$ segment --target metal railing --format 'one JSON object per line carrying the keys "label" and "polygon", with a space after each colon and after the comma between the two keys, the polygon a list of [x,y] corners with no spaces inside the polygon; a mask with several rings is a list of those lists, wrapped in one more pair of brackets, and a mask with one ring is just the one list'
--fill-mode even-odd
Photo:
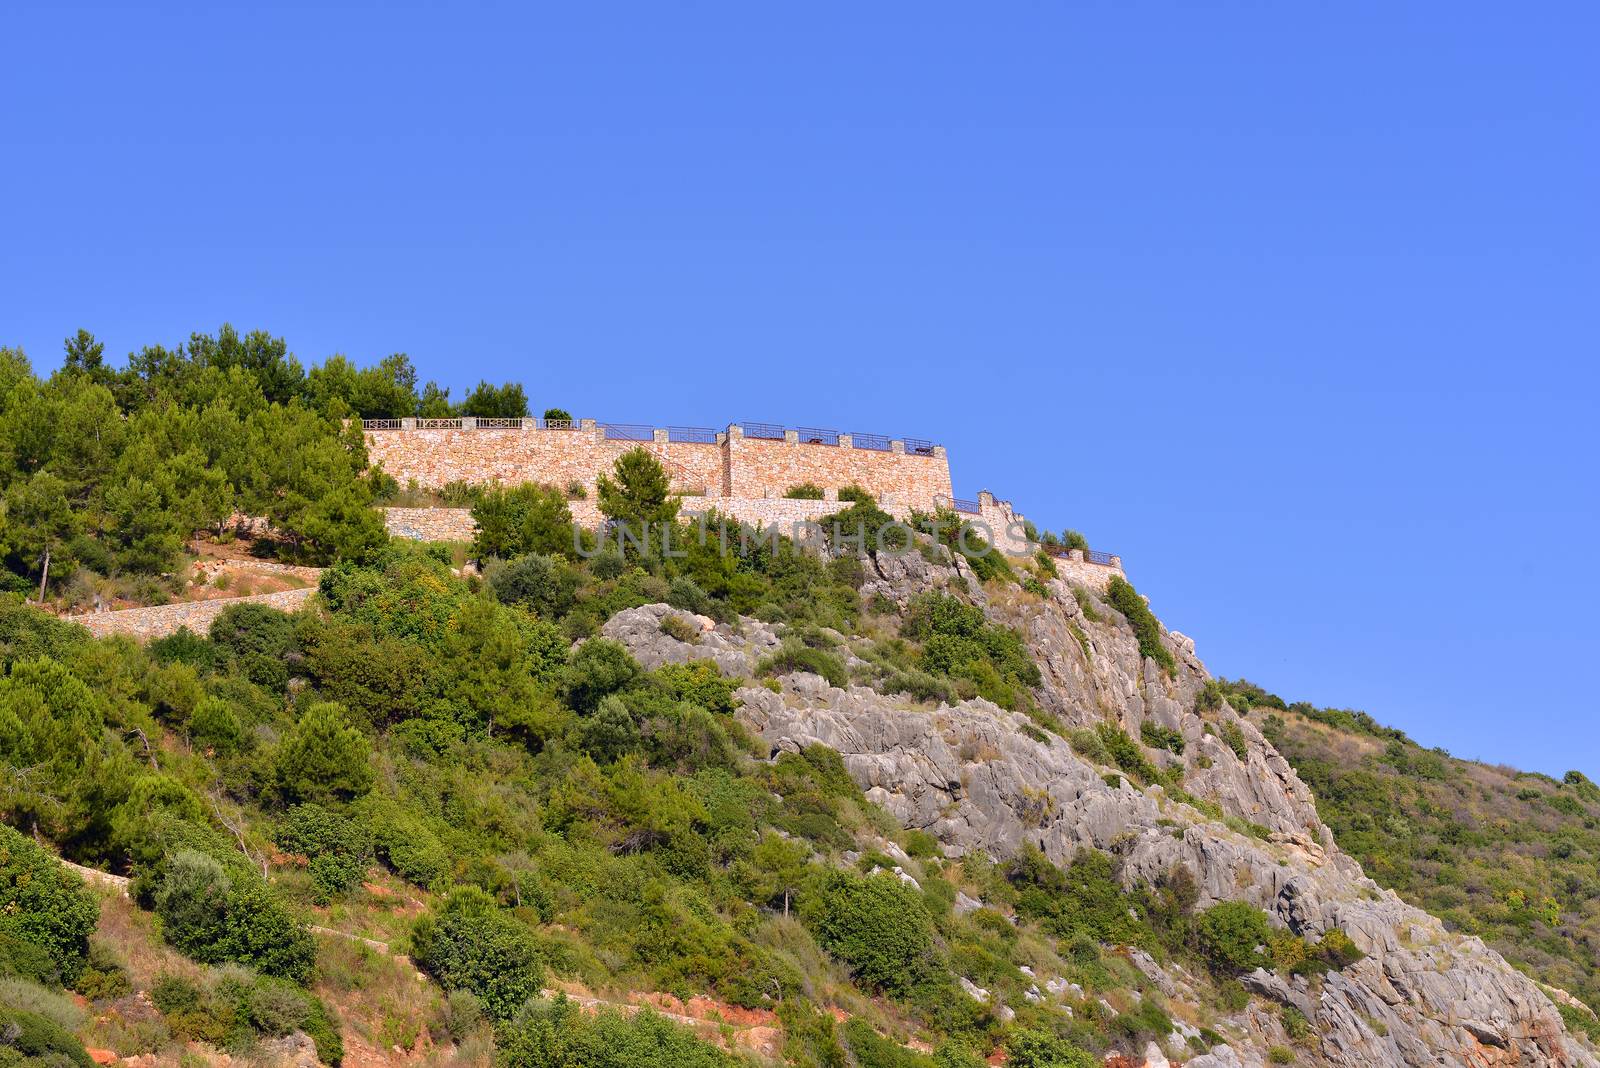
{"label": "metal railing", "polygon": [[1113,553],[1094,550],[1085,550],[1084,555],[1087,562],[1105,566],[1115,566],[1116,562],[1116,557]]}
{"label": "metal railing", "polygon": [[[573,419],[548,419],[540,417],[479,417],[360,419],[361,429],[373,431],[405,429],[408,424],[415,429],[519,429],[576,430],[581,428],[581,421]],[[746,438],[783,441],[792,429],[800,443],[838,447],[847,436],[853,448],[884,452],[893,451],[893,439],[886,435],[867,432],[845,434],[834,430],[806,427],[790,428],[780,424],[744,422],[738,424]],[[675,426],[664,428],[669,442],[717,444],[720,431],[714,428]],[[607,439],[646,441],[653,440],[655,428],[638,424],[596,423]],[[937,447],[933,441],[916,438],[903,438],[905,452],[910,455],[933,456]]]}
{"label": "metal railing", "polygon": [[978,514],[982,511],[979,502],[971,500],[951,498],[951,506],[955,512],[970,514]]}
{"label": "metal railing", "polygon": [[606,440],[652,441],[654,437],[654,428],[647,425],[603,423],[598,425]]}
{"label": "metal railing", "polygon": [[856,432],[851,434],[852,447],[877,451],[891,451],[891,441],[888,437],[876,434]]}
{"label": "metal railing", "polygon": [[798,439],[800,443],[836,446],[840,444],[840,432],[815,428],[797,428]]}

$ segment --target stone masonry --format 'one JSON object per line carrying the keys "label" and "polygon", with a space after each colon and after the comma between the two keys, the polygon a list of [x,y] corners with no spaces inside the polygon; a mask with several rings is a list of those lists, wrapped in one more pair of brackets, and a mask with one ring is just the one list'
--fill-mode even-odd
{"label": "stone masonry", "polygon": [[142,640],[169,635],[184,627],[200,635],[207,635],[212,622],[228,607],[244,603],[260,603],[284,611],[294,611],[318,591],[312,587],[251,596],[226,598],[64,617],[65,621],[81,624],[97,638],[118,634],[127,635]]}
{"label": "stone masonry", "polygon": [[629,428],[619,431],[586,419],[573,429],[542,429],[535,420],[499,420],[522,424],[515,427],[484,427],[463,419],[440,421],[460,426],[416,428],[418,420],[368,421],[401,424],[391,429],[368,429],[365,436],[370,460],[403,485],[415,481],[421,488],[438,489],[452,482],[517,484],[535,482],[562,487],[577,483],[592,495],[598,475],[609,470],[620,455],[643,446],[660,460],[678,490],[709,498],[781,498],[794,485],[811,481],[836,498],[838,489],[857,484],[881,501],[892,499],[909,508],[932,509],[935,497],[952,495],[948,460],[942,446],[907,446],[903,440],[872,439],[880,448],[857,447],[851,435],[831,435],[827,444],[802,440],[800,431],[786,430],[781,440],[747,437],[739,425],[696,434],[716,440],[676,440],[670,429]]}
{"label": "stone masonry", "polygon": [[[586,496],[568,502],[576,523],[594,530],[603,520],[594,501],[596,481],[625,452],[642,447],[656,457],[683,498],[682,514],[690,517],[713,509],[739,522],[793,534],[795,525],[819,520],[848,506],[838,500],[839,490],[856,485],[870,493],[887,513],[904,520],[914,511],[954,510],[979,525],[999,551],[1017,557],[1035,551],[1025,535],[1023,516],[985,490],[973,502],[955,499],[945,448],[921,441],[747,424],[730,424],[723,430],[626,426],[583,420],[556,428],[536,419],[401,419],[364,421],[369,460],[401,483],[437,490],[451,483],[518,485],[529,481],[566,489],[580,487]],[[385,508],[386,528],[395,536],[428,541],[470,541],[475,530],[469,510],[444,508]],[[1056,560],[1057,569],[1080,582],[1103,588],[1112,573],[1121,573],[1120,557],[1089,559],[1081,552]],[[823,500],[787,499],[785,493],[804,482],[822,488]]]}

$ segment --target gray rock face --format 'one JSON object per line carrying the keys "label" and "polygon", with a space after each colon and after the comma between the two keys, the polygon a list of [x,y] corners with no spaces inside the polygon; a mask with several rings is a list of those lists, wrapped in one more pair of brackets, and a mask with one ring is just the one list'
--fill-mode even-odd
{"label": "gray rock face", "polygon": [[[1098,619],[1090,618],[1067,583],[1056,581],[1045,598],[978,598],[991,619],[1020,630],[1043,674],[1038,703],[1071,729],[1113,720],[1135,738],[1146,719],[1184,736],[1184,753],[1151,755],[1183,766],[1184,790],[1259,828],[1265,839],[1233,829],[1156,787],[1108,786],[1105,773],[1053,734],[1041,742],[1026,718],[979,699],[931,709],[860,686],[839,689],[808,673],[785,676],[780,693],[752,685],[739,689],[741,720],[776,752],[818,743],[834,748],[865,793],[907,826],[935,834],[950,856],[978,850],[1002,859],[1029,841],[1060,864],[1085,847],[1114,853],[1128,885],[1150,881],[1182,863],[1194,874],[1201,908],[1225,900],[1249,900],[1293,932],[1313,937],[1338,926],[1367,956],[1323,981],[1318,992],[1264,972],[1248,981],[1261,996],[1299,1008],[1313,1022],[1319,1041],[1299,1062],[1353,1068],[1377,1065],[1514,1065],[1600,1068],[1600,1061],[1569,1035],[1545,993],[1478,940],[1449,934],[1438,920],[1381,889],[1336,847],[1303,783],[1254,725],[1227,706],[1198,714],[1195,703],[1208,677],[1189,640],[1168,640],[1178,665],[1171,677],[1140,655],[1132,630],[1114,609],[1088,601]],[[621,613],[602,628],[648,666],[706,657],[731,675],[745,676],[780,642],[777,629],[749,620],[740,627],[702,627],[695,644],[680,642],[661,631],[661,618],[675,611],[659,604]],[[966,576],[911,555],[879,561],[867,588],[903,606],[919,592],[951,585],[970,589]],[[1260,1049],[1220,1047],[1187,1063],[1198,1068],[1226,1068],[1263,1063]],[[1242,757],[1222,738],[1237,729]]]}

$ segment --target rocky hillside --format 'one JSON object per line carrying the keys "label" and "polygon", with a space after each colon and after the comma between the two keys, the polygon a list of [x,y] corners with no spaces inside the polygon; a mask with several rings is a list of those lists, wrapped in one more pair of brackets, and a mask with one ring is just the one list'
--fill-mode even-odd
{"label": "rocky hillside", "polygon": [[1318,808],[1342,848],[1356,858],[1376,881],[1444,920],[1453,929],[1477,935],[1517,966],[1547,985],[1570,1026],[1600,1038],[1600,1025],[1588,1007],[1600,1003],[1600,886],[1595,870],[1600,853],[1600,790],[1581,771],[1569,771],[1562,779],[1459,759],[1421,746],[1361,713],[1286,703],[1247,684],[1232,684],[1229,697],[1247,711],[1315,793]]}
{"label": "rocky hillside", "polygon": [[291,614],[249,603],[222,611],[205,637],[184,631],[158,641],[100,640],[19,605],[0,605],[0,815],[0,931],[0,1060],[140,1065],[227,1063],[561,1066],[786,1064],[832,1068],[1088,1068],[1112,1057],[1120,1065],[1600,1065],[1542,988],[1491,950],[1372,881],[1319,817],[1312,791],[1262,730],[1287,740],[1290,712],[1273,719],[1205,671],[1189,638],[1166,632],[1129,585],[1081,586],[1052,574],[1049,557],[1001,561],[924,537],[910,553],[818,552],[775,543],[736,557],[700,545],[682,559],[577,554],[556,494],[481,575],[447,547],[392,544],[328,569],[311,604]]}
{"label": "rocky hillside", "polygon": [[[1088,590],[1055,580],[1044,597],[1019,596],[1008,587],[985,589],[972,574],[935,566],[914,555],[880,560],[863,592],[905,606],[929,591],[960,587],[983,607],[988,619],[1020,630],[1044,674],[1037,691],[1040,708],[1065,728],[1063,737],[981,699],[928,709],[857,686],[838,688],[808,673],[784,677],[782,691],[743,688],[739,716],[778,752],[820,743],[837,751],[865,794],[907,826],[932,833],[952,856],[978,852],[1004,858],[1030,843],[1061,865],[1086,848],[1114,855],[1126,885],[1151,884],[1179,864],[1195,873],[1200,906],[1242,900],[1261,907],[1292,932],[1314,938],[1335,927],[1346,932],[1366,957],[1313,986],[1260,971],[1243,980],[1254,993],[1305,1014],[1319,1039],[1303,1060],[1332,1065],[1463,1063],[1585,1065],[1600,1063],[1567,1033],[1549,997],[1478,939],[1449,933],[1440,921],[1373,882],[1337,845],[1301,778],[1248,717],[1217,697],[1191,640],[1175,632],[1161,635],[1176,664],[1170,674],[1142,652],[1131,623]],[[662,607],[619,614],[605,628],[647,663],[690,659],[703,651],[662,634],[656,618]],[[1234,1051],[1248,1061],[1291,1038],[1263,1003],[1255,1003],[1228,1022],[1239,1029]],[[1123,760],[1093,729],[1108,723],[1164,744]],[[751,637],[724,639],[748,657],[772,640],[758,630]],[[721,653],[724,669],[741,670],[740,659]]]}

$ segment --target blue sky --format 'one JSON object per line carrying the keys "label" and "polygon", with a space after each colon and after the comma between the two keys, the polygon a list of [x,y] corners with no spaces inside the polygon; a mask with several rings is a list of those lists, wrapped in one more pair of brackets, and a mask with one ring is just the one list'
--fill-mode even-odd
{"label": "blue sky", "polygon": [[1600,75],[1592,57],[1600,16],[1592,5],[923,4],[306,5],[271,9],[21,3],[1,13],[0,338],[53,367],[66,333],[91,328],[118,354],[228,322],[282,334],[305,363],[338,351],[365,362],[397,350],[458,391],[480,378],[524,380],[534,401],[613,421],[708,424],[747,419],[935,437],[949,445],[958,494],[990,488],[1047,528],[1074,527],[1116,552],[1168,625],[1192,635],[1211,670],[1320,703],[1363,708],[1426,743],[1474,758],[1598,777],[1595,362],[1600,353]]}

